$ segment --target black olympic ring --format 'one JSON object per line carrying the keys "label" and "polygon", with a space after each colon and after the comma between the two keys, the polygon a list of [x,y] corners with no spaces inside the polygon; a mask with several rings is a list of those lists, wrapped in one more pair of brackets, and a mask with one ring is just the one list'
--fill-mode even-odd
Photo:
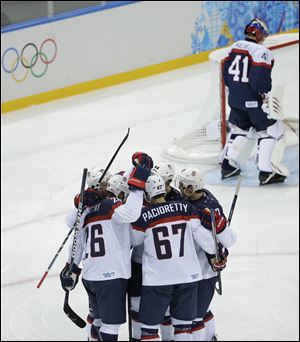
{"label": "black olympic ring", "polygon": [[[21,52],[21,54],[20,58],[21,62],[24,67],[29,69],[33,67],[36,63],[38,59],[38,50],[35,44],[31,43],[27,43],[23,48]],[[35,53],[34,56],[36,56],[35,61],[30,65],[25,65],[24,61],[23,63],[24,52],[27,47],[28,47],[31,46],[35,49]]]}

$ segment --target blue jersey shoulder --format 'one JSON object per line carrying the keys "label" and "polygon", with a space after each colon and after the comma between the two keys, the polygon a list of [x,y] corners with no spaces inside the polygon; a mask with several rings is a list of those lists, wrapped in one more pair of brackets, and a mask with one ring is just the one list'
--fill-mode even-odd
{"label": "blue jersey shoulder", "polygon": [[106,220],[110,219],[114,212],[114,210],[123,204],[119,199],[113,198],[108,198],[110,199],[105,199],[96,205],[92,207],[87,209],[89,211],[88,212],[85,218],[85,225],[93,221]]}
{"label": "blue jersey shoulder", "polygon": [[190,202],[195,208],[196,209],[201,221],[201,223],[205,228],[210,229],[211,229],[211,221],[210,216],[207,212],[206,208],[219,211],[220,214],[225,217],[222,207],[217,199],[211,192],[206,189],[202,189],[202,195],[199,199],[194,201],[190,201]]}
{"label": "blue jersey shoulder", "polygon": [[197,212],[193,206],[189,202],[181,200],[182,201],[171,201],[154,205],[151,205],[143,208],[139,219],[134,223],[132,225],[140,230],[145,230],[154,226],[178,220],[188,220],[192,218],[199,218]]}

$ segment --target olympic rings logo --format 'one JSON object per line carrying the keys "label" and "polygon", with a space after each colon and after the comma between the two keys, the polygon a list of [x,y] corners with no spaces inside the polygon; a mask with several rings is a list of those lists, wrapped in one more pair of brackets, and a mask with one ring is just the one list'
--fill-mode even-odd
{"label": "olympic rings logo", "polygon": [[[29,43],[25,44],[20,53],[16,48],[12,47],[7,48],[4,52],[2,56],[2,68],[6,73],[11,74],[11,76],[15,82],[20,83],[24,81],[28,77],[30,69],[31,75],[36,78],[40,78],[46,74],[49,65],[56,59],[57,53],[57,45],[54,39],[50,38],[46,38],[41,44],[39,50],[34,43]],[[49,49],[52,46],[51,56],[47,56],[44,51]],[[38,66],[40,60],[44,66]],[[25,71],[16,71],[20,67]]]}

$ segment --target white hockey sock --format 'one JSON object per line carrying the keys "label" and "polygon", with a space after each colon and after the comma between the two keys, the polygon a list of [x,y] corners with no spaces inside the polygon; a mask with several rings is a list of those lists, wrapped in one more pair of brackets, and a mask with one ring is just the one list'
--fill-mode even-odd
{"label": "white hockey sock", "polygon": [[197,319],[193,322],[192,329],[193,341],[206,341],[206,331],[204,323],[202,319]]}
{"label": "white hockey sock", "polygon": [[143,325],[139,322],[135,320],[132,320],[132,337],[136,339],[140,340],[141,336],[141,325]]}
{"label": "white hockey sock", "polygon": [[118,333],[120,325],[118,324],[108,324],[102,323],[100,328],[100,332],[102,340],[103,341],[117,341],[118,339]]}
{"label": "white hockey sock", "polygon": [[189,332],[187,331],[180,331],[180,332],[176,330],[176,328],[175,327],[174,340],[175,341],[193,341],[193,336],[190,330]]}
{"label": "white hockey sock", "polygon": [[192,321],[186,321],[177,319],[172,317],[172,323],[174,327],[174,341],[193,341],[192,328]]}
{"label": "white hockey sock", "polygon": [[93,337],[91,335],[91,331],[92,325],[94,318],[90,315],[88,315],[86,320],[86,324],[87,340],[90,341],[94,341]]}
{"label": "white hockey sock", "polygon": [[165,316],[164,322],[160,325],[161,337],[162,341],[172,341],[174,337],[174,329],[171,321],[171,317],[169,316]]}
{"label": "white hockey sock", "polygon": [[139,340],[141,339],[141,325],[142,325],[138,320],[138,314],[139,310],[140,300],[141,297],[131,297],[131,309],[130,313],[132,322],[132,337]]}
{"label": "white hockey sock", "polygon": [[158,333],[159,327],[159,325],[152,326],[142,325],[141,331],[142,331],[141,341],[160,341],[160,338]]}
{"label": "white hockey sock", "polygon": [[214,336],[215,336],[215,321],[214,316],[211,311],[208,311],[204,317],[203,321],[204,321],[206,333],[206,336],[205,341],[211,341]]}

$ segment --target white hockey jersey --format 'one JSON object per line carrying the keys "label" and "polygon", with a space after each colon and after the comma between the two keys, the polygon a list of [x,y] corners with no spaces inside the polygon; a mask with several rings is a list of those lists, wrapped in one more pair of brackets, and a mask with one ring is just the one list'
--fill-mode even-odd
{"label": "white hockey jersey", "polygon": [[202,279],[202,274],[195,248],[194,242],[210,254],[214,254],[214,242],[211,233],[201,226],[198,214],[193,206],[187,202],[183,202],[173,201],[150,206],[142,209],[142,213],[138,221],[132,224],[133,230],[133,239],[135,246],[144,243],[144,250],[142,263],[143,267],[143,285],[151,286],[160,285],[168,285],[194,282]]}
{"label": "white hockey jersey", "polygon": [[143,191],[132,191],[129,195],[125,205],[119,199],[106,199],[95,206],[85,210],[81,218],[79,234],[74,263],[78,266],[82,258],[82,278],[86,280],[95,281],[100,281],[120,278],[127,279],[131,276],[130,249],[130,241],[131,229],[130,222],[135,222],[141,213],[143,198]]}

